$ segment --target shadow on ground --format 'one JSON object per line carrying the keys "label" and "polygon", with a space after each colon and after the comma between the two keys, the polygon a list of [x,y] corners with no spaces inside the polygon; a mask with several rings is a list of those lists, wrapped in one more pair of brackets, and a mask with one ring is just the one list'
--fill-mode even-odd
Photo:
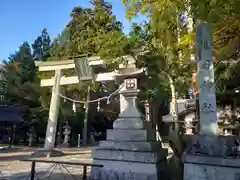
{"label": "shadow on ground", "polygon": [[[77,174],[71,175],[68,173],[58,172],[54,172],[50,174],[43,171],[39,172],[35,175],[35,180],[82,180],[82,176],[81,174]],[[19,173],[7,176],[4,176],[4,174],[1,178],[0,176],[0,180],[30,180],[30,174],[27,172],[23,172],[25,173]]]}
{"label": "shadow on ground", "polygon": [[32,152],[38,148],[33,148],[29,147],[31,148],[25,147],[13,147],[15,148],[12,148],[8,149],[10,148],[5,148],[1,150],[0,151],[1,154],[7,153],[11,153],[22,152],[20,151],[25,152],[27,153],[28,152]]}
{"label": "shadow on ground", "polygon": [[[31,154],[27,155],[15,155],[0,157],[0,162],[9,161],[14,161],[18,160],[20,161],[26,159],[32,158]],[[78,155],[89,155],[89,153],[75,153],[73,154],[69,153],[65,153],[65,155],[61,157],[68,156],[70,158],[75,156]]]}
{"label": "shadow on ground", "polygon": [[9,161],[23,160],[24,159],[31,158],[31,155],[12,155],[14,156],[10,156],[0,157],[0,162]]}

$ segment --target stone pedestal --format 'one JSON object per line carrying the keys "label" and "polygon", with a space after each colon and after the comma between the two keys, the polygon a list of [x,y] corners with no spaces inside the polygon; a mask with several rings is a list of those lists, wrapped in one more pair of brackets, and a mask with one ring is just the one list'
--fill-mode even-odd
{"label": "stone pedestal", "polygon": [[240,180],[240,159],[238,158],[228,158],[198,155],[194,155],[186,154],[184,156],[184,180]]}
{"label": "stone pedestal", "polygon": [[162,148],[160,142],[156,142],[155,134],[152,128],[151,123],[143,119],[141,114],[136,107],[136,97],[139,90],[135,89],[127,89],[126,90],[121,92],[121,93],[125,98],[127,100],[128,104],[127,108],[120,114],[118,119],[113,123],[113,129],[107,130],[107,140],[100,142],[100,145],[92,152],[93,163],[105,165],[103,168],[92,168],[91,177],[95,180],[125,180],[129,179],[134,180],[156,180],[160,179],[165,175],[160,171],[166,167],[166,162],[167,150]]}
{"label": "stone pedestal", "polygon": [[240,160],[239,156],[240,154],[239,150],[238,141],[236,137],[216,136],[205,136],[201,135],[196,137],[193,141],[193,145],[183,154],[182,160],[184,163],[184,180],[200,180],[198,179],[205,180],[240,180]]}

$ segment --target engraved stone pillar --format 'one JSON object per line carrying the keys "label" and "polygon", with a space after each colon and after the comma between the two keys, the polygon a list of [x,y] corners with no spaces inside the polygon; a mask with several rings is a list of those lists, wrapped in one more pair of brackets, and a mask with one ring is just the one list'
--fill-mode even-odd
{"label": "engraved stone pillar", "polygon": [[197,45],[197,54],[198,72],[197,79],[199,96],[200,116],[200,134],[207,135],[217,135],[217,126],[216,101],[215,89],[214,78],[214,71],[212,58],[211,37],[210,29],[208,25],[206,24],[201,24],[197,29],[197,37],[196,41]]}
{"label": "engraved stone pillar", "polygon": [[199,124],[200,122],[200,131],[198,136],[194,140],[193,144],[190,148],[186,150],[182,157],[184,164],[184,180],[200,180],[198,179],[207,180],[216,180],[220,179],[225,180],[234,180],[239,179],[240,171],[240,161],[238,157],[239,152],[233,150],[235,149],[239,149],[239,147],[235,148],[235,139],[230,137],[219,136],[218,133],[217,114],[216,107],[215,86],[214,81],[214,72],[212,58],[211,35],[210,30],[210,26],[204,23],[197,26],[196,38],[197,36],[196,43],[197,45],[196,50],[196,54],[198,66],[198,89],[199,95],[200,117]]}
{"label": "engraved stone pillar", "polygon": [[154,132],[151,123],[143,119],[141,114],[136,106],[136,101],[139,91],[137,88],[137,79],[129,77],[124,80],[125,86],[125,90],[120,92],[126,100],[128,105],[126,109],[120,114],[118,119],[113,123],[113,129],[107,129],[107,141],[101,141],[99,147],[94,150],[92,154],[93,159],[93,163],[101,164],[105,167],[101,168],[92,168],[92,179],[99,180],[104,180],[108,179],[115,180],[125,180],[129,179],[134,180],[158,180],[161,174],[161,168],[166,167],[165,162],[167,151],[161,148],[161,142],[156,142]]}
{"label": "engraved stone pillar", "polygon": [[217,139],[218,127],[217,119],[216,102],[215,88],[214,77],[214,71],[212,57],[211,33],[209,24],[201,24],[197,27],[196,42],[196,49],[197,69],[198,67],[197,74],[197,81],[199,96],[199,112],[200,116],[199,123],[199,135],[197,140],[202,148],[203,146],[205,150],[209,154],[213,155],[219,152],[213,152],[213,144],[215,144]]}

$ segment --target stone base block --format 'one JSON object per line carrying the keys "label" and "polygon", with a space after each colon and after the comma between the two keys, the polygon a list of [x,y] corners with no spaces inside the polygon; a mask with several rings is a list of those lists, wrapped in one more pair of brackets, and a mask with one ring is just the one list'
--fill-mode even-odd
{"label": "stone base block", "polygon": [[184,168],[184,180],[236,180],[240,180],[240,158],[229,158],[221,157],[203,156],[205,155],[198,156],[190,154],[184,154],[183,156]]}
{"label": "stone base block", "polygon": [[165,175],[164,176],[163,170],[166,166],[165,162],[157,163],[158,164],[150,163],[138,163],[134,162],[114,161],[98,160],[94,160],[93,163],[103,164],[105,166],[102,168],[92,168],[91,175],[91,179],[94,180],[130,180],[128,179],[135,180],[157,180],[164,179]]}
{"label": "stone base block", "polygon": [[206,154],[212,156],[217,156],[221,157],[226,156],[230,156],[232,153],[232,147],[235,147],[238,140],[236,137],[232,136],[233,137],[227,136],[215,136],[201,135],[197,135],[199,136],[195,136],[192,140],[192,143],[189,150],[191,153],[195,153]]}
{"label": "stone base block", "polygon": [[161,150],[162,146],[161,142],[132,142],[114,141],[100,141],[100,143],[98,149],[102,149],[117,150],[135,151],[148,152],[153,151],[155,152]]}
{"label": "stone base block", "polygon": [[98,170],[93,173],[95,174],[93,177],[91,173],[91,180],[158,180],[157,174],[155,173],[151,174],[149,173],[147,174],[139,172],[140,173],[130,172],[131,171],[126,172],[122,172],[110,170],[103,169],[105,170]]}
{"label": "stone base block", "polygon": [[111,160],[122,161],[126,162],[129,161],[133,162],[152,163],[158,163],[159,161],[163,161],[167,155],[167,151],[162,150],[164,149],[159,149],[162,151],[154,152],[138,152],[128,151],[110,150],[106,150],[96,149],[92,154],[92,158],[95,159]]}
{"label": "stone base block", "polygon": [[46,150],[42,149],[44,150],[40,150],[33,153],[31,155],[32,158],[36,158],[51,157],[57,157],[64,156],[64,153],[58,150]]}
{"label": "stone base block", "polygon": [[154,141],[155,139],[155,134],[151,131],[143,129],[108,129],[107,132],[107,140],[112,141]]}
{"label": "stone base block", "polygon": [[118,119],[114,121],[113,126],[114,129],[152,129],[152,125],[151,123],[147,121],[143,121],[142,119],[138,118],[118,118]]}

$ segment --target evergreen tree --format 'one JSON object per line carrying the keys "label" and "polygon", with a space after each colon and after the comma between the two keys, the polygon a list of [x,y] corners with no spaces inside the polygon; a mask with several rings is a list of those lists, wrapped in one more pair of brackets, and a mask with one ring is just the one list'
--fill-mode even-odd
{"label": "evergreen tree", "polygon": [[51,40],[46,28],[45,27],[42,31],[40,36],[38,36],[32,45],[33,53],[33,58],[36,60],[43,60],[43,61],[47,59],[50,55],[50,48]]}
{"label": "evergreen tree", "polygon": [[120,22],[116,20],[116,17],[112,13],[112,8],[111,4],[106,2],[103,0],[95,0],[91,1],[92,5],[93,5],[93,9],[87,8],[75,7],[72,11],[71,15],[72,19],[67,26],[70,38],[70,54],[73,55],[85,54],[94,55],[99,54],[103,44],[108,41],[112,41],[111,36],[108,36],[108,40],[106,35],[111,32],[117,33],[121,33],[122,26]]}

